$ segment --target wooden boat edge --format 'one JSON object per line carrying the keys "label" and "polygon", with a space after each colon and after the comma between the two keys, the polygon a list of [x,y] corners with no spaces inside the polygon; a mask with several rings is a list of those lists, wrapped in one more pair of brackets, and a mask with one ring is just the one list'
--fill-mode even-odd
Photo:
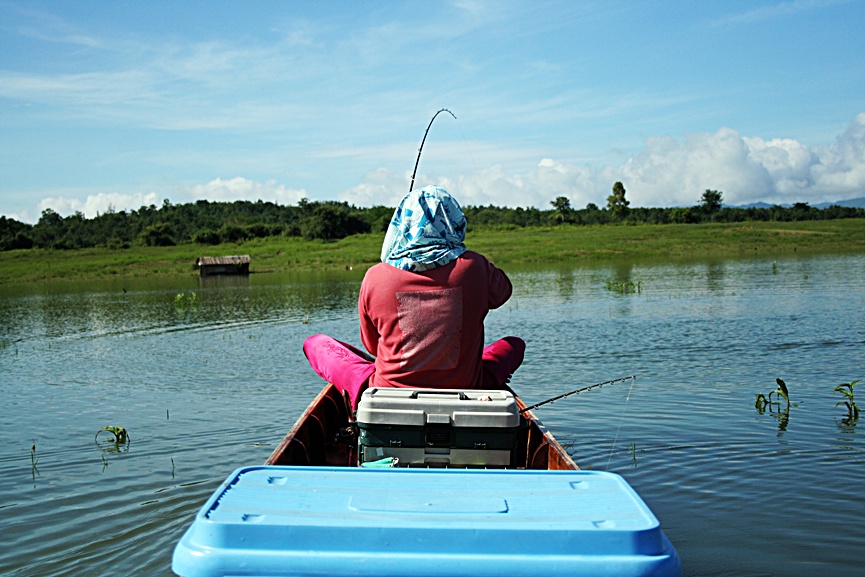
{"label": "wooden boat edge", "polygon": [[[265,462],[264,465],[321,465],[354,466],[356,459],[356,446],[348,445],[345,451],[326,451],[327,447],[334,437],[344,433],[343,428],[349,424],[350,411],[348,402],[332,384],[326,384],[310,403]],[[518,452],[519,461],[524,464],[523,468],[538,470],[580,470],[576,463],[533,411],[524,411],[527,405],[515,394],[517,405],[529,424],[525,434],[520,437],[514,450]]]}

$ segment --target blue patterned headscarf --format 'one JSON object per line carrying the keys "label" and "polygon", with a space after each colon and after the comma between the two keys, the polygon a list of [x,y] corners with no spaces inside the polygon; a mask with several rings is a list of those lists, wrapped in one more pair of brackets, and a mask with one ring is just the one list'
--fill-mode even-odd
{"label": "blue patterned headscarf", "polygon": [[456,259],[466,251],[464,243],[466,228],[466,219],[457,201],[445,189],[435,186],[429,186],[410,192],[400,203],[395,211],[387,231],[382,249],[381,260],[397,268],[409,271],[420,272],[444,265]]}

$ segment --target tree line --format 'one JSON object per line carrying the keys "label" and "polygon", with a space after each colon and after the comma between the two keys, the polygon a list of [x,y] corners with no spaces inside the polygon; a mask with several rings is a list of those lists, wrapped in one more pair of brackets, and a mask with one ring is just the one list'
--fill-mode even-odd
{"label": "tree line", "polygon": [[[39,248],[54,249],[72,249],[96,247],[123,249],[134,245],[159,246],[194,243],[212,245],[273,236],[292,236],[307,239],[335,240],[356,234],[385,232],[393,212],[393,207],[377,206],[364,208],[337,201],[311,202],[304,198],[296,205],[282,205],[261,201],[213,202],[202,200],[186,204],[173,204],[166,199],[160,208],[152,205],[129,211],[110,210],[93,218],[85,218],[81,211],[66,217],[46,208],[37,223],[32,225],[0,216],[0,250]],[[603,208],[591,203],[584,208],[573,208],[568,197],[560,196],[550,202],[550,209],[485,206],[463,206],[470,227],[489,227],[512,228],[559,225],[653,224],[761,221],[788,221],[848,218],[865,218],[865,209],[839,206],[817,209],[805,203],[797,203],[790,207],[742,208],[723,206],[723,192],[706,189],[698,203],[690,207],[660,208],[630,207],[622,182],[616,182]]]}

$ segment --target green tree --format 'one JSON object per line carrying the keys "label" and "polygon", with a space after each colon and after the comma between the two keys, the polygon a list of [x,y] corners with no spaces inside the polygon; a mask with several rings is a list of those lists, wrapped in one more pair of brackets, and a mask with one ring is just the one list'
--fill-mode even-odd
{"label": "green tree", "polygon": [[670,222],[678,224],[690,224],[699,222],[699,215],[695,215],[695,211],[689,207],[681,207],[670,209],[670,214],[669,216]]}
{"label": "green tree", "polygon": [[202,229],[194,234],[193,241],[197,244],[216,245],[221,242],[221,238],[219,234],[211,229]]}
{"label": "green tree", "polygon": [[394,211],[393,207],[388,207],[377,205],[363,211],[361,217],[367,224],[369,228],[369,232],[376,233],[381,233],[386,232]]}
{"label": "green tree", "polygon": [[39,220],[33,229],[33,237],[34,245],[41,248],[63,248],[60,241],[65,233],[65,223],[63,217],[50,208],[46,208],[42,212]]}
{"label": "green tree", "polygon": [[550,203],[558,213],[560,221],[563,223],[569,220],[572,212],[570,201],[566,196],[558,196],[555,200],[550,202]]}
{"label": "green tree", "polygon": [[625,198],[626,190],[621,182],[616,182],[612,189],[612,194],[607,199],[607,208],[614,221],[622,221],[628,216],[630,202]]}
{"label": "green tree", "polygon": [[722,192],[716,190],[706,189],[701,197],[699,207],[705,216],[712,220],[717,212],[721,210],[723,196]]}
{"label": "green tree", "polygon": [[324,203],[316,203],[310,214],[303,219],[300,227],[303,238],[310,240],[316,239],[329,240],[340,239],[350,235],[369,231],[368,226],[361,219],[354,215],[346,203],[328,202]]}
{"label": "green tree", "polygon": [[148,246],[173,246],[176,244],[173,238],[174,234],[174,229],[170,223],[157,223],[146,228],[142,231],[141,238],[144,244]]}
{"label": "green tree", "polygon": [[246,239],[246,231],[241,227],[235,224],[225,223],[217,232],[222,242],[237,243]]}
{"label": "green tree", "polygon": [[803,202],[796,202],[789,210],[792,221],[810,220],[811,213],[816,210],[807,203]]}

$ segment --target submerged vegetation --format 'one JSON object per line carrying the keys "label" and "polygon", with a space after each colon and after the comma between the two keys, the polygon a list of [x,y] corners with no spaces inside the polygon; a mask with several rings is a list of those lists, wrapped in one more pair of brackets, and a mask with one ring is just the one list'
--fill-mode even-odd
{"label": "submerged vegetation", "polygon": [[605,286],[606,290],[623,294],[638,293],[638,294],[642,292],[642,282],[640,281],[633,282],[633,281],[624,282],[610,281],[606,281]]}
{"label": "submerged vegetation", "polygon": [[179,293],[175,296],[174,301],[175,307],[180,311],[184,311],[197,308],[198,302],[198,297],[196,292],[192,292],[190,293]]}

